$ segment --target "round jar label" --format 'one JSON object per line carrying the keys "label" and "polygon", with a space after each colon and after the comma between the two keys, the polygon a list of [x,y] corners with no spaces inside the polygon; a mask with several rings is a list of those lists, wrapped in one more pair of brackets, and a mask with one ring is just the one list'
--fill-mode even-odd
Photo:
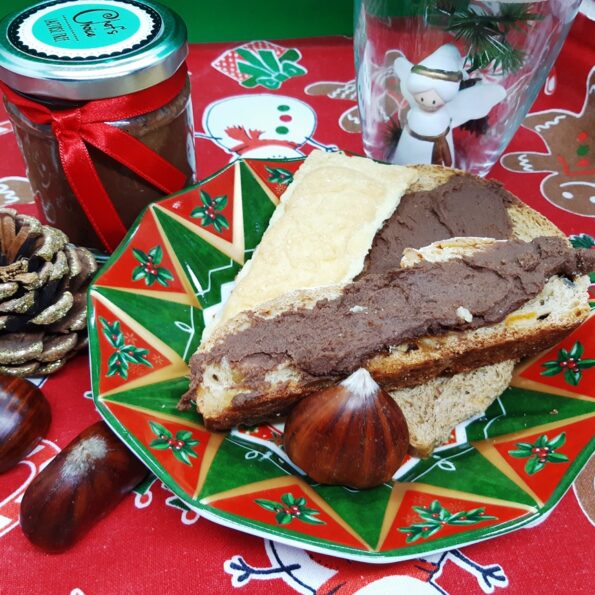
{"label": "round jar label", "polygon": [[162,24],[160,15],[151,7],[135,0],[59,0],[35,6],[19,15],[10,25],[8,29],[9,40],[14,46],[28,54],[61,60],[90,59],[119,56],[141,48],[154,39],[161,29]]}

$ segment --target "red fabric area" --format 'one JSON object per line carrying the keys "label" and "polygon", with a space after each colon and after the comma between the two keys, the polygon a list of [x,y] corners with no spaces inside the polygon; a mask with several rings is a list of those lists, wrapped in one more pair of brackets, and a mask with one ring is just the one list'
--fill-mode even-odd
{"label": "red fabric area", "polygon": [[[136,593],[161,595],[165,593],[314,593],[354,593],[367,584],[378,593],[396,593],[397,576],[402,575],[401,592],[482,593],[481,570],[499,564],[507,579],[495,586],[495,593],[590,593],[594,577],[590,556],[593,540],[593,526],[580,507],[572,489],[543,524],[465,548],[461,555],[436,556],[428,560],[378,566],[346,561],[282,548],[273,550],[264,540],[221,527],[180,508],[171,494],[157,481],[143,497],[130,496],[68,553],[50,556],[32,548],[17,527],[0,530],[0,593],[14,595],[33,593],[77,595]],[[307,94],[304,87],[322,81],[345,83],[353,79],[354,71],[351,40],[343,38],[279,42],[285,48],[297,47],[303,55],[299,61],[308,74],[287,79],[277,91],[245,88],[210,64],[234,46],[230,44],[192,46],[188,62],[193,85],[193,99],[196,131],[204,134],[203,112],[213,102],[228,96],[267,93],[301,99],[317,112],[312,137],[316,143],[362,153],[361,137],[338,126],[343,114],[355,105],[354,100]],[[87,356],[79,356],[46,382],[42,389],[51,403],[53,415],[46,452],[65,447],[74,436],[98,418],[91,400],[84,395],[90,388]],[[594,60],[592,24],[580,16],[550,78],[550,94],[542,92],[531,111],[561,109],[579,113],[585,100],[586,82]],[[514,173],[497,164],[490,175],[504,182],[507,188],[554,221],[567,233],[594,232],[593,219],[563,210],[544,198],[539,185],[548,173]],[[6,177],[24,176],[24,167],[4,113],[0,107],[0,183],[6,183]],[[232,155],[208,138],[197,138],[196,145],[199,177],[205,177],[230,161]],[[0,478],[0,515],[19,509],[14,497],[27,478],[28,469],[23,464]],[[525,151],[548,152],[541,135],[521,127],[506,152]],[[292,577],[281,568],[294,564]],[[305,154],[312,150],[313,143],[300,147]],[[14,196],[1,189],[8,204]],[[43,466],[44,459],[40,453],[37,463]],[[32,213],[31,205],[22,208]]]}

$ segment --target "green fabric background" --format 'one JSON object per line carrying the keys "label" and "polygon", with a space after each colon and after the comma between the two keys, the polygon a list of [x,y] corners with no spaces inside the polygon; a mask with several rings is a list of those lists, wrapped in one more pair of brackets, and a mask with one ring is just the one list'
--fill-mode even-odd
{"label": "green fabric background", "polygon": [[[161,0],[161,4],[166,4],[178,12],[187,23],[190,42],[234,41],[254,39],[276,39],[330,35],[351,35],[353,30],[353,0],[295,0],[287,3],[276,0],[220,0],[215,2],[203,0]],[[0,18],[12,12],[35,3],[30,0],[0,0]]]}

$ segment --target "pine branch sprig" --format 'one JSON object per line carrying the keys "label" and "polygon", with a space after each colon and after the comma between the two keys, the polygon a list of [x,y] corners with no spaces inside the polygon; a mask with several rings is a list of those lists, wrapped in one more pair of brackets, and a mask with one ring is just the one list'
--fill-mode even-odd
{"label": "pine branch sprig", "polygon": [[477,7],[457,9],[450,13],[447,21],[446,30],[452,33],[457,40],[463,40],[468,48],[468,54],[469,72],[490,67],[494,70],[500,69],[505,72],[517,71],[524,63],[524,52],[514,47],[506,36],[513,30],[520,31],[527,27],[530,22],[540,20],[543,16],[532,11],[530,5],[507,4],[502,6],[499,14],[489,14]]}

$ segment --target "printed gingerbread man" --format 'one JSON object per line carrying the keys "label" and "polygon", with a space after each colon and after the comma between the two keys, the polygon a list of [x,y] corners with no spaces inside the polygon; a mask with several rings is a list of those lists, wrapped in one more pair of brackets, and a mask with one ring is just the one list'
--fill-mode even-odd
{"label": "printed gingerbread man", "polygon": [[550,172],[541,183],[541,192],[546,199],[561,209],[583,216],[595,218],[595,67],[593,67],[587,79],[585,100],[581,112],[577,113],[562,109],[541,111],[529,114],[524,121],[523,126],[539,134],[546,145],[548,153],[528,152],[509,153],[503,156],[501,162],[506,169],[516,172],[533,173]]}

